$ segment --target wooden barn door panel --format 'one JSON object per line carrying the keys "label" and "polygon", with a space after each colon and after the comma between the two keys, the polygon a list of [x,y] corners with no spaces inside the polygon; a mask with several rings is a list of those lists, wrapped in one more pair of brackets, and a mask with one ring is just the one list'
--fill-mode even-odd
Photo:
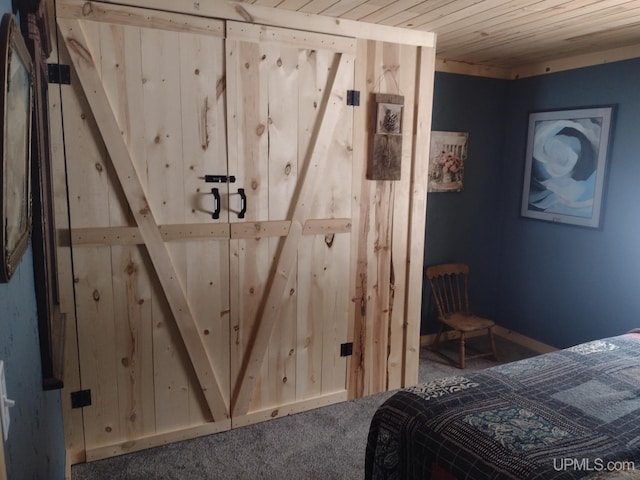
{"label": "wooden barn door panel", "polygon": [[[58,23],[77,76],[63,92],[71,232],[74,260],[82,389],[92,389],[92,405],[84,410],[87,459],[97,458],[161,443],[160,437],[180,439],[170,432],[191,429],[191,435],[229,428],[229,239],[226,184],[205,184],[205,174],[227,174],[224,96],[224,44],[222,23],[189,18],[174,31],[161,13],[140,15],[138,10],[119,7],[128,24],[76,20],[72,2]],[[218,188],[221,200],[220,219],[214,220],[212,187]],[[164,28],[145,28],[136,23],[144,21]]]}
{"label": "wooden barn door panel", "polygon": [[[92,390],[93,404],[83,410],[87,459],[91,460],[225,429],[255,422],[347,399],[347,358],[340,355],[341,345],[349,341],[353,320],[351,273],[353,107],[346,106],[347,90],[354,88],[354,39],[178,15],[114,5],[90,4],[67,0],[58,7],[58,23],[74,75],[71,87],[63,87],[71,240],[74,261],[79,350],[82,388]],[[205,175],[233,175],[234,183],[205,183]],[[214,205],[219,207],[219,218],[213,218]]]}
{"label": "wooden barn door panel", "polygon": [[349,279],[350,252],[352,107],[346,106],[346,91],[353,88],[354,62],[354,40],[295,31],[227,22],[227,89],[230,173],[237,175],[239,188],[244,188],[247,208],[245,219],[231,213],[231,281],[232,303],[232,338],[231,367],[233,424],[240,425],[346,399],[346,359],[340,356],[340,345],[347,341],[350,310]]}

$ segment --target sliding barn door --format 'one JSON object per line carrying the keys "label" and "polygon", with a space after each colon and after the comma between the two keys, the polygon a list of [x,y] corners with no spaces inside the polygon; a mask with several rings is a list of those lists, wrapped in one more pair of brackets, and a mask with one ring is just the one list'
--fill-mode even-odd
{"label": "sliding barn door", "polygon": [[[73,257],[81,388],[90,392],[91,404],[83,409],[85,443],[88,460],[174,440],[230,428],[229,323],[229,257],[228,188],[226,183],[206,183],[206,175],[227,175],[224,81],[224,26],[223,22],[118,7],[114,10],[100,10],[97,4],[69,2],[59,6],[59,26],[73,69],[71,84],[62,88],[71,241]],[[76,20],[89,14],[94,21]]]}
{"label": "sliding barn door", "polygon": [[69,0],[58,5],[58,23],[73,73],[71,85],[62,88],[65,148],[81,386],[92,398],[83,411],[86,455],[91,460],[243,425],[347,399],[347,344],[354,319],[351,292],[352,107],[347,106],[347,91],[353,88],[355,42],[351,39],[118,6]]}
{"label": "sliding barn door", "polygon": [[353,89],[355,44],[353,40],[304,32],[227,22],[227,90],[230,172],[239,180],[230,193],[231,251],[231,339],[232,421],[235,426],[250,423],[346,399],[346,358],[340,356],[341,346],[347,342],[352,301],[349,296],[351,234],[352,134],[353,107],[347,106],[347,90]]}

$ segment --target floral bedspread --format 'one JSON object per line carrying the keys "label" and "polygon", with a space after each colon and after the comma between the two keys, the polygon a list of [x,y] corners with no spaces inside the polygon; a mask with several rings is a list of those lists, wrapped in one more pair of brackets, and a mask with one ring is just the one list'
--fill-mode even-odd
{"label": "floral bedspread", "polygon": [[640,478],[640,333],[629,334],[590,342],[517,362],[437,380],[398,392],[388,399],[376,412],[371,422],[366,453],[366,479],[473,479],[588,479]]}

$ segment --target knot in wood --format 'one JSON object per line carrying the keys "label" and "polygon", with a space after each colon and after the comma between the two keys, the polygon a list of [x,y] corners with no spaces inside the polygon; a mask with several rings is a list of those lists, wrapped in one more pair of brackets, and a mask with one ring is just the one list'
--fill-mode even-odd
{"label": "knot in wood", "polygon": [[264,124],[259,124],[256,128],[256,133],[258,136],[262,136],[266,128]]}
{"label": "knot in wood", "polygon": [[133,275],[137,270],[135,263],[132,261],[130,262],[129,262],[125,269],[125,272],[129,275]]}
{"label": "knot in wood", "polygon": [[329,247],[327,248],[331,248],[334,242],[335,236],[336,235],[332,233],[330,234],[325,235],[325,244]]}
{"label": "knot in wood", "polygon": [[95,288],[92,294],[92,298],[93,296],[94,301],[98,302],[100,299],[100,294],[98,290],[96,289]]}
{"label": "knot in wood", "polygon": [[83,46],[80,42],[71,37],[67,37],[67,42],[69,49],[76,53],[81,59],[89,65],[94,65],[92,57],[88,49]]}
{"label": "knot in wood", "polygon": [[83,4],[82,11],[82,15],[85,16],[89,16],[93,11],[93,7],[91,3],[92,2],[87,2]]}
{"label": "knot in wood", "polygon": [[239,5],[235,6],[235,11],[246,21],[250,23],[255,23],[254,19],[246,9]]}

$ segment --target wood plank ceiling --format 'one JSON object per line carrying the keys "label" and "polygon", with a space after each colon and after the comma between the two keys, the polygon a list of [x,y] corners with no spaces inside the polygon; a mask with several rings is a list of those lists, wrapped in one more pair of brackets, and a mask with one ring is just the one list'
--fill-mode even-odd
{"label": "wood plank ceiling", "polygon": [[459,70],[510,78],[608,62],[628,58],[640,57],[640,0],[391,0],[246,0],[247,3],[333,17],[428,31],[437,33],[437,53],[440,69],[454,71]]}

